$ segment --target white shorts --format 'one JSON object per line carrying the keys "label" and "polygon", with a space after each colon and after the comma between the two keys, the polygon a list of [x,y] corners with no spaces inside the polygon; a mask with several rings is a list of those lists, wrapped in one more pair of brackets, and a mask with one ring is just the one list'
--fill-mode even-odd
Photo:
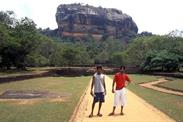
{"label": "white shorts", "polygon": [[116,90],[114,96],[114,105],[115,107],[120,106],[124,106],[126,102],[126,90],[127,89],[123,88],[120,90]]}

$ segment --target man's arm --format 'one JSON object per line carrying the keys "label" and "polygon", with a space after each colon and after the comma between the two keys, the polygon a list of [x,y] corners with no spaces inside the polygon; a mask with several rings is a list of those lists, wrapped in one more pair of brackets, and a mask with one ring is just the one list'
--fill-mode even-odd
{"label": "man's arm", "polygon": [[112,93],[116,92],[114,90],[115,80],[114,78],[112,85]]}
{"label": "man's arm", "polygon": [[103,84],[104,88],[105,92],[104,90],[106,96],[106,87],[105,80],[105,76],[104,75],[103,79],[104,77],[103,82],[104,80]]}
{"label": "man's arm", "polygon": [[[124,79],[126,79],[125,83],[125,87],[129,85],[131,82],[130,77],[129,79],[128,75],[124,76],[127,78]],[[127,81],[127,82],[126,83],[126,81]]]}
{"label": "man's arm", "polygon": [[90,93],[93,97],[94,93],[93,95],[93,88],[95,79],[94,75],[92,78],[91,89]]}
{"label": "man's arm", "polygon": [[128,83],[131,83],[131,81],[129,77],[128,76],[127,74],[126,77],[126,81],[127,79]]}

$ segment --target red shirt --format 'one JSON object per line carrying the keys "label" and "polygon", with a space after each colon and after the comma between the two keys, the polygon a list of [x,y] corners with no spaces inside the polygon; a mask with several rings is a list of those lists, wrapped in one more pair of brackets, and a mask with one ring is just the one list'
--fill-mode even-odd
{"label": "red shirt", "polygon": [[125,86],[125,82],[127,81],[130,82],[130,80],[127,74],[117,73],[116,73],[114,77],[114,81],[116,84],[116,90],[120,90],[121,89]]}

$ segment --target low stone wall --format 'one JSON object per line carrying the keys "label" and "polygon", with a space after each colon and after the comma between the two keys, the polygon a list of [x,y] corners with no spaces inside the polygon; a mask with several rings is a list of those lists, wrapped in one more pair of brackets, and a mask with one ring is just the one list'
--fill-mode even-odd
{"label": "low stone wall", "polygon": [[[87,76],[92,75],[96,72],[96,68],[94,67],[66,67],[58,69],[55,71],[56,76],[57,75],[62,76]],[[104,68],[103,73],[107,74],[111,74],[115,73],[115,70],[110,68]]]}
{"label": "low stone wall", "polygon": [[[58,75],[63,76],[87,76],[92,75],[96,72],[96,68],[94,67],[66,67],[58,69],[57,69],[55,73]],[[111,68],[107,67],[104,67],[103,69],[103,73],[106,74],[114,74],[119,71],[119,68],[115,68],[109,67]],[[139,71],[140,70],[136,67],[127,67],[126,70],[127,73],[138,73]]]}
{"label": "low stone wall", "polygon": [[[5,83],[9,82],[18,81],[29,79],[42,77],[55,76],[66,76],[70,77],[81,76],[89,76],[93,75],[96,71],[96,68],[94,67],[63,67],[59,68],[51,69],[45,72],[41,73],[35,73],[23,75],[14,76],[0,77],[0,83]],[[105,74],[109,74],[113,75],[120,70],[119,69],[119,68],[104,67],[103,69],[103,73]],[[138,69],[133,67],[127,67],[126,72],[129,73],[137,73]]]}
{"label": "low stone wall", "polygon": [[125,72],[130,74],[134,74],[141,73],[140,68],[136,66],[128,66],[130,67],[126,67],[126,71]]}
{"label": "low stone wall", "polygon": [[46,72],[40,73],[35,73],[23,75],[14,76],[0,77],[0,83],[4,83],[18,81],[29,79],[35,78],[44,77],[52,75],[55,71],[53,70],[51,70]]}

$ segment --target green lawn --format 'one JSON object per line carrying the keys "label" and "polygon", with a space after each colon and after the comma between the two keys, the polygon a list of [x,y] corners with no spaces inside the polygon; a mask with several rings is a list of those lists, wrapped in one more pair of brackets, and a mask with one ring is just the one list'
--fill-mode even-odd
{"label": "green lawn", "polygon": [[142,98],[152,105],[159,109],[174,119],[178,122],[183,122],[183,97],[181,96],[172,95],[164,93],[163,93],[149,89],[139,86],[138,83],[147,82],[152,81],[157,79],[157,77],[156,76],[140,75],[130,75],[131,80],[132,78],[133,83],[128,86],[128,89]]}
{"label": "green lawn", "polygon": [[177,90],[176,89],[178,90],[182,90],[183,92],[183,79],[173,78],[172,77],[170,82],[167,82],[157,85],[160,86],[166,87],[169,88]]}
{"label": "green lawn", "polygon": [[88,84],[91,77],[46,77],[44,78],[40,78],[15,82],[0,84],[0,92],[2,92],[8,89],[15,90],[47,90],[53,92],[59,92],[57,93],[67,92],[71,94],[71,95],[66,101],[62,102],[49,102],[45,100],[39,102],[34,104],[26,104],[22,105],[14,104],[11,102],[0,102],[0,122],[68,122],[68,121],[74,110],[74,109],[78,102],[83,92]]}

